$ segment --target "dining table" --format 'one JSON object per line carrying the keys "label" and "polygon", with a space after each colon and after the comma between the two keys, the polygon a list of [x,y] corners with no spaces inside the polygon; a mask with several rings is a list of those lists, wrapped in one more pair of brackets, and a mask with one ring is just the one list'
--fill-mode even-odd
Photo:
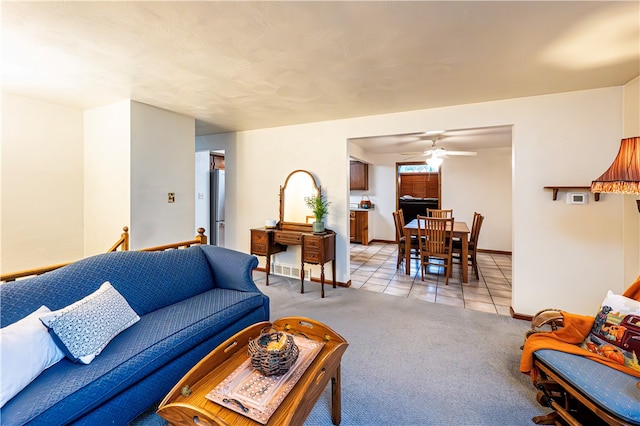
{"label": "dining table", "polygon": [[[468,283],[468,239],[470,232],[468,225],[462,221],[454,221],[453,230],[453,237],[461,240],[461,255],[462,283]],[[405,271],[407,275],[410,275],[411,255],[411,240],[410,236],[418,236],[418,223],[417,219],[414,219],[404,225],[405,245]]]}

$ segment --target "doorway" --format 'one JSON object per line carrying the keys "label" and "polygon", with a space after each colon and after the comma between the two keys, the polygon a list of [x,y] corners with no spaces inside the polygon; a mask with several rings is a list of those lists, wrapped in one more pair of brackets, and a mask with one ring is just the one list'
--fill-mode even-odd
{"label": "doorway", "polygon": [[436,168],[423,162],[398,162],[396,165],[396,210],[402,209],[404,217],[405,223],[409,223],[413,219],[419,214],[424,215],[427,208],[436,209],[440,209],[441,202],[440,168]]}
{"label": "doorway", "polygon": [[209,186],[210,190],[209,196],[210,204],[209,208],[210,226],[210,244],[222,247],[225,247],[225,199],[226,195],[225,188],[225,162],[224,151],[210,151],[209,174]]}
{"label": "doorway", "polygon": [[[436,148],[428,132],[348,138],[348,153],[357,155],[368,162],[370,182],[368,194],[376,204],[376,219],[374,231],[369,237],[374,241],[394,241],[396,236],[391,212],[398,209],[401,195],[410,195],[417,197],[416,193],[403,194],[399,184],[397,165],[402,163],[425,164],[430,154],[441,148],[446,149],[446,156],[441,156],[444,160],[438,169],[438,204],[439,208],[454,209],[456,220],[472,223],[474,211],[481,212],[487,219],[483,225],[482,248],[502,252],[511,252],[512,238],[512,125],[500,125],[487,127],[446,130],[439,132]],[[417,198],[437,198],[422,196]]]}

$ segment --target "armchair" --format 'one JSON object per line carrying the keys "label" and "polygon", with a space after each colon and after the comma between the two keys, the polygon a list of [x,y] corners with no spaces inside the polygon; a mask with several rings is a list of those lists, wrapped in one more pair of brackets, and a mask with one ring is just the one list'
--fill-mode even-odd
{"label": "armchair", "polygon": [[[526,335],[520,365],[520,371],[531,376],[532,382],[538,390],[537,399],[540,404],[554,409],[550,414],[533,418],[535,424],[567,424],[574,425],[585,424],[640,425],[640,365],[638,361],[639,352],[634,327],[640,330],[640,322],[634,310],[640,310],[640,278],[621,295],[608,294],[596,316],[585,316],[554,309],[543,310],[534,316],[531,329]],[[601,346],[594,345],[603,333],[607,336]]]}

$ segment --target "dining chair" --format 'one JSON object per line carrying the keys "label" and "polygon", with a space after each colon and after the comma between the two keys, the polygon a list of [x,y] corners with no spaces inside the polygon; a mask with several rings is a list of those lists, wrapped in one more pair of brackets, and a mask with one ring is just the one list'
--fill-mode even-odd
{"label": "dining chair", "polygon": [[426,211],[426,216],[430,217],[439,218],[453,218],[453,210],[451,209],[435,209],[427,208]]}
{"label": "dining chair", "polygon": [[400,225],[402,233],[404,233],[404,227],[406,223],[404,215],[403,209],[398,209],[397,211]]}
{"label": "dining chair", "polygon": [[451,275],[452,261],[452,247],[454,222],[455,218],[439,218],[417,215],[418,231],[418,240],[420,247],[421,278],[424,282],[424,275],[429,267],[432,266],[439,268],[444,268],[445,281],[445,285],[448,285],[449,276]]}
{"label": "dining chair", "polygon": [[[406,255],[405,251],[406,243],[406,237],[404,233],[404,219],[402,210],[392,212],[393,216],[396,233],[396,240],[398,247],[397,269],[399,268]],[[410,236],[411,240],[411,254],[414,254],[409,258],[415,259],[419,259],[419,246],[418,241],[416,237]]]}
{"label": "dining chair", "polygon": [[[474,270],[475,277],[479,280],[479,273],[477,261],[477,249],[480,230],[484,219],[484,216],[477,212],[474,212],[474,215],[468,243],[468,258],[466,264],[461,267],[468,267],[469,262]],[[453,258],[460,260],[460,264],[464,263],[461,258],[462,242],[458,239],[453,241]]]}

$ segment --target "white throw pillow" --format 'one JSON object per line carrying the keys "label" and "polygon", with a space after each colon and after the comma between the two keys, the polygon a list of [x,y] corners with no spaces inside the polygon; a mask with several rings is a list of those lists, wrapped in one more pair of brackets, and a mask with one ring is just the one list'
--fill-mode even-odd
{"label": "white throw pillow", "polygon": [[63,352],[57,346],[39,319],[41,315],[51,312],[45,305],[24,318],[0,330],[0,407],[22,390],[47,368],[61,360],[64,356]]}
{"label": "white throw pillow", "polygon": [[68,358],[74,362],[89,364],[115,336],[138,321],[140,318],[123,297],[109,282],[104,282],[98,290],[82,299],[64,308],[45,315],[40,318],[42,322],[48,329],[54,340],[60,347]]}

